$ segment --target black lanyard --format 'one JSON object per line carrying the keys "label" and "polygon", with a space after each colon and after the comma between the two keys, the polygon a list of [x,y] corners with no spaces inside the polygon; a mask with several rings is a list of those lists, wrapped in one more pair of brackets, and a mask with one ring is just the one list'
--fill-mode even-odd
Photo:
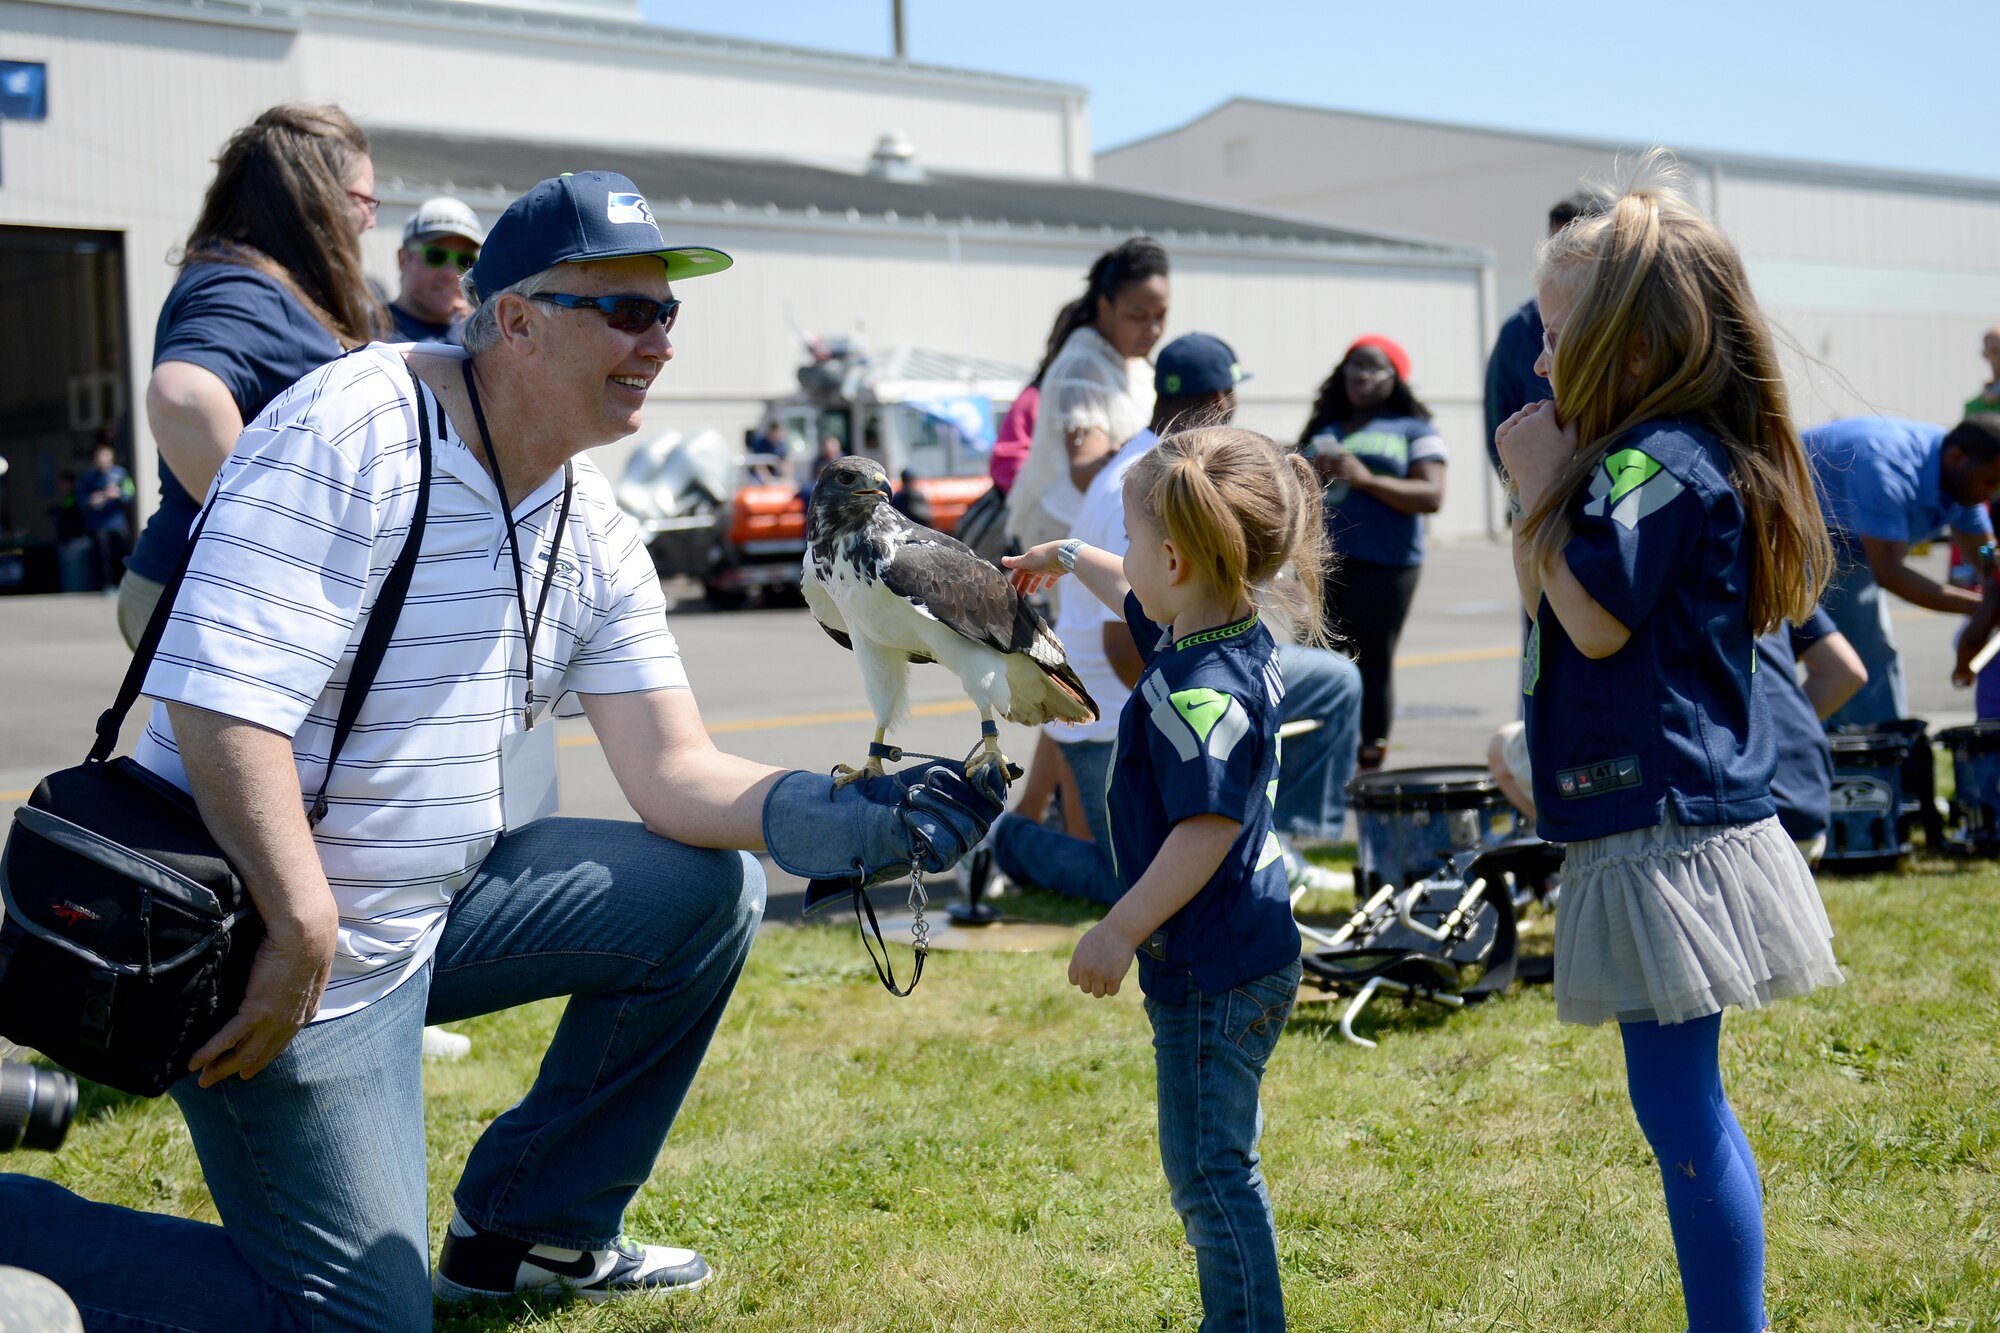
{"label": "black lanyard", "polygon": [[557,550],[564,538],[573,494],[573,468],[567,459],[564,464],[565,481],[561,506],[546,562],[544,576],[532,622],[528,615],[522,559],[512,508],[501,474],[501,469],[492,446],[470,358],[461,365],[482,449],[487,458],[501,505],[512,559],[517,595],[526,644],[523,728],[532,730],[535,646],[546,610],[546,604],[553,579]]}

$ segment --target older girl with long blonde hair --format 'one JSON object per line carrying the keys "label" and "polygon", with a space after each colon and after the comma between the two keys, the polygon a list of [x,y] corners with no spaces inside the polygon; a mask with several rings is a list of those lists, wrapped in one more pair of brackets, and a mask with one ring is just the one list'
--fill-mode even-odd
{"label": "older girl with long blonde hair", "polygon": [[1756,637],[1812,611],[1832,563],[1808,464],[1791,421],[1770,334],[1733,246],[1686,198],[1673,159],[1657,151],[1644,159],[1604,214],[1577,219],[1545,243],[1535,273],[1546,342],[1536,372],[1549,376],[1556,398],[1518,411],[1496,433],[1517,515],[1513,560],[1532,626],[1521,672],[1540,836],[1569,844],[1555,949],[1558,1018],[1575,1023],[1619,1022],[1634,1112],[1660,1163],[1691,1333],[1753,1333],[1764,1328],[1762,1198],[1753,1154],[1723,1092],[1718,1053],[1720,1014],[1839,981],[1829,924],[1807,866],[1774,817],[1774,734],[1754,671]]}

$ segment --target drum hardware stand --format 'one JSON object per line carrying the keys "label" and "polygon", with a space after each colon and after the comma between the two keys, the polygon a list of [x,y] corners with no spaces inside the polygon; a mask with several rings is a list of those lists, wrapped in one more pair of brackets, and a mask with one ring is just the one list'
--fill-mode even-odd
{"label": "drum hardware stand", "polygon": [[985,895],[996,869],[990,834],[965,858],[966,902],[949,904],[945,910],[946,920],[927,932],[926,944],[931,951],[1035,952],[1074,942],[1078,935],[1073,928],[1044,922],[1011,919]]}
{"label": "drum hardware stand", "polygon": [[1345,1039],[1363,1048],[1374,1049],[1380,1043],[1356,1034],[1352,1029],[1352,1024],[1380,989],[1410,999],[1421,999],[1448,1008],[1463,1008],[1467,1001],[1461,996],[1450,992],[1418,987],[1384,976],[1377,976],[1366,982],[1342,1015],[1338,1028]]}
{"label": "drum hardware stand", "polygon": [[964,927],[987,927],[1002,922],[1004,913],[983,897],[994,870],[994,854],[988,834],[967,859],[966,882],[966,902],[948,905],[946,913],[953,925]]}
{"label": "drum hardware stand", "polygon": [[[1335,931],[1324,931],[1300,924],[1301,937],[1321,947],[1306,956],[1306,971],[1322,990],[1336,993],[1354,988],[1338,1024],[1343,1039],[1369,1050],[1379,1044],[1353,1031],[1355,1022],[1378,995],[1386,993],[1456,1011],[1504,991],[1514,981],[1519,960],[1513,894],[1505,875],[1520,870],[1506,861],[1486,863],[1488,854],[1440,854],[1444,864],[1437,874],[1406,889],[1383,883]],[[1416,916],[1429,898],[1449,905],[1433,926]],[[1494,913],[1494,934],[1483,944],[1478,944],[1482,908]],[[1466,985],[1466,969],[1481,965],[1480,980]],[[1408,932],[1399,942],[1392,937],[1397,930]]]}

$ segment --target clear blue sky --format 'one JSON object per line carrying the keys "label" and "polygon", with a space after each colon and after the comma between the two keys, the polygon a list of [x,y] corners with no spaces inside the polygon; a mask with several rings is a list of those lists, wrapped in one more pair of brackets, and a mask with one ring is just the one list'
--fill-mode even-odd
{"label": "clear blue sky", "polygon": [[[1558,0],[1410,0],[1365,6],[1345,0],[1032,0],[905,0],[912,60],[1079,84],[1090,90],[1093,142],[1100,149],[1175,126],[1234,95],[1499,127],[2000,178],[1995,66],[2000,9],[1992,0],[1916,0],[1863,4],[1850,0],[1604,0],[1587,6]],[[648,19],[659,24],[824,49],[883,55],[891,51],[890,0],[747,0],[726,5],[641,0]],[[922,127],[905,126],[920,150]]]}

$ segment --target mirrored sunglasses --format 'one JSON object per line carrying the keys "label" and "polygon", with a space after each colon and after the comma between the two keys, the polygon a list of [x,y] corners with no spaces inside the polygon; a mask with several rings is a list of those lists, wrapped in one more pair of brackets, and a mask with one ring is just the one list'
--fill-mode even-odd
{"label": "mirrored sunglasses", "polygon": [[477,251],[454,250],[434,245],[414,246],[408,248],[421,257],[426,268],[438,269],[452,263],[460,274],[468,272],[478,260]]}
{"label": "mirrored sunglasses", "polygon": [[530,298],[572,309],[593,309],[603,315],[614,330],[630,334],[642,333],[657,322],[665,331],[671,332],[682,303],[678,298],[664,302],[640,296],[610,296],[590,297],[559,293],[539,293]]}

